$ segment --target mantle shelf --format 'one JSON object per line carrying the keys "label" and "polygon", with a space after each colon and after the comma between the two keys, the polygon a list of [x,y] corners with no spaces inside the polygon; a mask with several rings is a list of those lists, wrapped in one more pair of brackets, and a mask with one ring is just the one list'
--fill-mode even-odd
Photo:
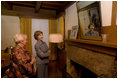
{"label": "mantle shelf", "polygon": [[88,44],[101,46],[113,48],[117,48],[117,44],[108,42],[96,41],[91,40],[93,41],[89,40],[85,40],[77,39],[66,39],[66,41],[76,42]]}
{"label": "mantle shelf", "polygon": [[117,44],[108,42],[96,41],[91,40],[93,41],[90,40],[86,40],[76,39],[78,40],[72,39],[66,39],[66,44],[67,42],[68,46],[72,45],[70,46],[74,46],[87,49],[95,51],[109,55],[113,56],[117,56]]}

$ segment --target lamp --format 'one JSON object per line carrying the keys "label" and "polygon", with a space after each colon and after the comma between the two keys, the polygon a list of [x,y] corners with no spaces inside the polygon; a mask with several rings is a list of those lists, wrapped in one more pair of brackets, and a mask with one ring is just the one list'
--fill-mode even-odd
{"label": "lamp", "polygon": [[60,34],[50,34],[50,38],[49,39],[51,43],[59,43],[63,42],[63,36]]}
{"label": "lamp", "polygon": [[55,34],[50,34],[49,40],[51,43],[55,43],[53,45],[55,46],[54,50],[55,48],[55,53],[57,54],[56,57],[57,55],[56,59],[58,56],[58,51],[57,50],[58,46],[57,48],[57,43],[59,43],[63,42],[63,38],[62,34],[57,34],[59,33]]}
{"label": "lamp", "polygon": [[[54,51],[57,57],[56,56],[56,67],[58,66],[57,63],[58,64],[57,60],[58,62],[58,57],[57,44],[63,42],[63,38],[62,34],[50,34],[49,38],[49,42],[54,44],[51,44],[55,46],[53,50],[56,50]],[[56,77],[58,77],[57,73],[58,75],[57,69],[57,67],[56,70],[56,74],[57,72]]]}

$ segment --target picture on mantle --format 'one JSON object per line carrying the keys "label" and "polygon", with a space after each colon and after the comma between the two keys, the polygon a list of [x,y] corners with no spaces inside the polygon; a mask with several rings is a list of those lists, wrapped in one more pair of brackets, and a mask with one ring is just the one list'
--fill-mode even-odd
{"label": "picture on mantle", "polygon": [[[78,19],[79,23],[78,21],[80,28],[80,38],[83,39],[98,40],[102,40],[101,35],[101,21],[100,17],[101,19],[100,15],[101,17],[100,12],[100,2],[96,1],[98,2],[94,1],[79,1],[81,2],[77,2],[78,17]],[[83,5],[80,4],[85,4]]]}
{"label": "picture on mantle", "polygon": [[79,26],[77,24],[76,26],[72,26],[72,27],[70,35],[70,39],[77,39],[78,31]]}
{"label": "picture on mantle", "polygon": [[99,15],[98,12],[98,8],[96,6],[95,8],[91,8],[89,11],[90,18],[92,22],[92,24],[93,22],[96,27],[97,28],[101,28],[100,23]]}

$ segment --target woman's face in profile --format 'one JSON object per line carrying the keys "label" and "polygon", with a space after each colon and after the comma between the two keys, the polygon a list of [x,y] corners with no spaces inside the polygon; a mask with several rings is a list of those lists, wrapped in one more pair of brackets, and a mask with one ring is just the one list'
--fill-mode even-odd
{"label": "woman's face in profile", "polygon": [[40,34],[38,37],[38,39],[42,41],[43,39],[43,34]]}
{"label": "woman's face in profile", "polygon": [[21,42],[25,45],[26,45],[28,41],[27,42],[27,38],[23,38],[25,39]]}

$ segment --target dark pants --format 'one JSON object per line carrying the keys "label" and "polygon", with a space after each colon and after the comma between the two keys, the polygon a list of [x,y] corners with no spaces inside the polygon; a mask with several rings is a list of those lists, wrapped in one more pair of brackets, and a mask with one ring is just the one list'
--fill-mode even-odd
{"label": "dark pants", "polygon": [[48,64],[37,64],[37,78],[48,78]]}

